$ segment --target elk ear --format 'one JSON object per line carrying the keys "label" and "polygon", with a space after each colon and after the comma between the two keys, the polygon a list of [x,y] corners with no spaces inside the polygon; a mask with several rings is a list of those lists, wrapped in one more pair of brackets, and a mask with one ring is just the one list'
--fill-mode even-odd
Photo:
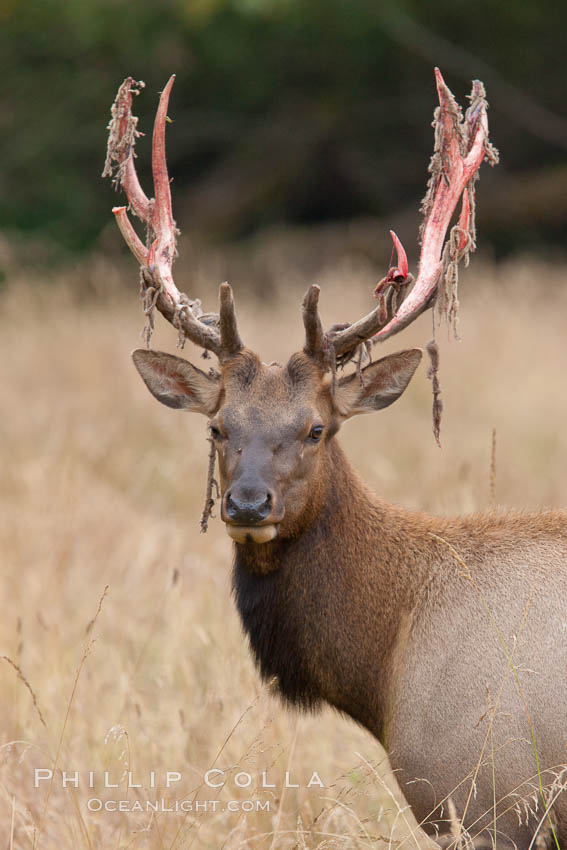
{"label": "elk ear", "polygon": [[218,408],[220,396],[220,376],[208,375],[184,359],[166,353],[142,349],[138,349],[132,353],[133,362],[149,390],[158,400],[169,407],[202,413],[211,417]]}
{"label": "elk ear", "polygon": [[335,405],[340,416],[345,419],[357,414],[368,413],[387,407],[399,398],[406,388],[422,358],[422,349],[411,349],[386,356],[362,369],[361,377],[356,373],[343,378],[339,381],[334,400]]}

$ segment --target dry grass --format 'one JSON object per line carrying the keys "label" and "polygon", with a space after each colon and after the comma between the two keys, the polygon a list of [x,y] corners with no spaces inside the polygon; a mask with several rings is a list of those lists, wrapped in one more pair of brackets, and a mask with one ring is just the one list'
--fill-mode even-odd
{"label": "dry grass", "polygon": [[[16,280],[1,300],[4,357],[0,363],[2,472],[0,483],[0,572],[4,602],[0,631],[0,653],[14,662],[1,661],[0,847],[26,848],[315,848],[376,846],[375,837],[406,834],[405,813],[388,793],[384,755],[372,737],[330,711],[296,720],[259,684],[230,597],[230,544],[219,521],[212,521],[208,535],[198,534],[204,494],[207,449],[204,420],[171,412],[153,401],[132,369],[128,352],[138,345],[142,322],[135,295],[109,298],[117,273],[100,262],[82,270],[58,287],[37,291]],[[567,396],[564,392],[567,280],[555,269],[525,263],[463,274],[461,343],[447,343],[441,333],[441,380],[445,405],[441,452],[431,436],[430,391],[423,368],[402,402],[378,415],[349,423],[340,439],[365,477],[383,497],[436,512],[471,511],[491,502],[492,428],[498,433],[494,491],[498,502],[520,508],[567,504],[567,480],[562,473],[567,457]],[[266,305],[238,300],[245,338],[268,360],[285,357],[302,340],[298,304],[303,282],[296,271],[289,286],[282,264],[279,301]],[[362,312],[377,277],[374,269],[349,265],[320,272],[323,310],[328,321]],[[218,810],[187,813],[88,812],[87,801],[92,796],[112,800],[221,800]],[[51,768],[60,744],[58,769],[81,774],[82,787],[62,789],[60,775],[34,789],[34,768]],[[227,786],[214,790],[203,785],[202,776],[212,766],[226,770]],[[229,800],[270,802],[271,811],[224,811]],[[426,317],[407,336],[411,344],[427,342],[430,326]],[[153,345],[174,350],[175,333],[161,325]],[[78,292],[90,279],[106,298],[83,300]],[[238,770],[253,775],[252,787],[239,789],[233,782]],[[184,778],[171,789],[164,789],[165,771],[179,771]],[[100,790],[105,769],[121,789]],[[126,789],[123,774],[129,769],[142,788]],[[286,769],[301,787],[281,791]],[[277,788],[256,789],[262,769]],[[304,787],[315,769],[327,787]],[[95,771],[96,790],[87,787],[89,770]],[[92,626],[106,584],[110,589]],[[149,788],[152,769],[157,788]]]}

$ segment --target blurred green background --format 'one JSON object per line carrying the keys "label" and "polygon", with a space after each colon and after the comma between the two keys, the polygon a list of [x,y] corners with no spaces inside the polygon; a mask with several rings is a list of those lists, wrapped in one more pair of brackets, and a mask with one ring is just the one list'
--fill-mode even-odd
{"label": "blurred green background", "polygon": [[[491,138],[501,153],[501,165],[493,171],[483,167],[479,200],[480,244],[497,259],[521,250],[558,256],[564,246],[567,199],[565,73],[567,5],[536,0],[466,3],[461,0],[204,0],[3,0],[0,9],[1,130],[0,223],[4,241],[18,248],[23,259],[55,264],[73,252],[118,250],[109,208],[116,202],[109,182],[101,180],[109,109],[118,86],[126,75],[145,80],[147,88],[135,104],[141,128],[150,134],[158,94],[171,73],[178,74],[169,112],[168,159],[174,183],[174,213],[185,234],[213,243],[240,239],[267,227],[291,225],[313,229],[336,221],[382,219],[385,227],[416,218],[432,147],[431,117],[436,102],[432,67],[438,65],[461,104],[475,76],[485,81],[490,105]],[[149,195],[149,141],[139,143],[139,172]]]}

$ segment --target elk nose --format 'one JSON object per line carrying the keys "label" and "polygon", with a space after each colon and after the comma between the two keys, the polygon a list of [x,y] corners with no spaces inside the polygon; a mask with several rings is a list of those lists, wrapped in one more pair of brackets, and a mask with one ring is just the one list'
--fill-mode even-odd
{"label": "elk nose", "polygon": [[226,493],[225,500],[225,513],[228,520],[234,524],[246,526],[258,524],[265,520],[271,513],[273,504],[273,497],[271,492],[261,494],[257,496],[245,498],[238,496],[230,490]]}

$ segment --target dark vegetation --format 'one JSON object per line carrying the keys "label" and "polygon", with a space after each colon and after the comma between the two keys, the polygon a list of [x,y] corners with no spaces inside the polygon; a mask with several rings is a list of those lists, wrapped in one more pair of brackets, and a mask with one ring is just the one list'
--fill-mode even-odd
{"label": "dark vegetation", "polygon": [[[129,74],[146,81],[147,89],[136,105],[143,130],[150,131],[159,92],[172,72],[177,74],[170,113],[176,125],[168,140],[170,170],[176,185],[175,212],[185,231],[214,240],[233,239],[274,224],[311,224],[369,216],[390,219],[414,208],[425,187],[425,168],[432,150],[431,117],[435,101],[432,67],[438,65],[461,103],[473,77],[483,78],[488,90],[492,139],[502,152],[502,165],[493,173],[484,172],[479,239],[501,256],[522,247],[540,251],[560,242],[567,203],[567,121],[564,117],[564,75],[559,61],[566,49],[567,7],[537,0],[518,0],[512,7],[483,0],[475,5],[453,0],[383,2],[374,0],[154,0],[5,0],[0,10],[1,130],[0,229],[24,242],[34,235],[57,249],[80,250],[115,243],[102,234],[111,224],[111,188],[100,180],[110,106],[120,81]],[[149,145],[139,145],[141,178],[148,177]]]}

